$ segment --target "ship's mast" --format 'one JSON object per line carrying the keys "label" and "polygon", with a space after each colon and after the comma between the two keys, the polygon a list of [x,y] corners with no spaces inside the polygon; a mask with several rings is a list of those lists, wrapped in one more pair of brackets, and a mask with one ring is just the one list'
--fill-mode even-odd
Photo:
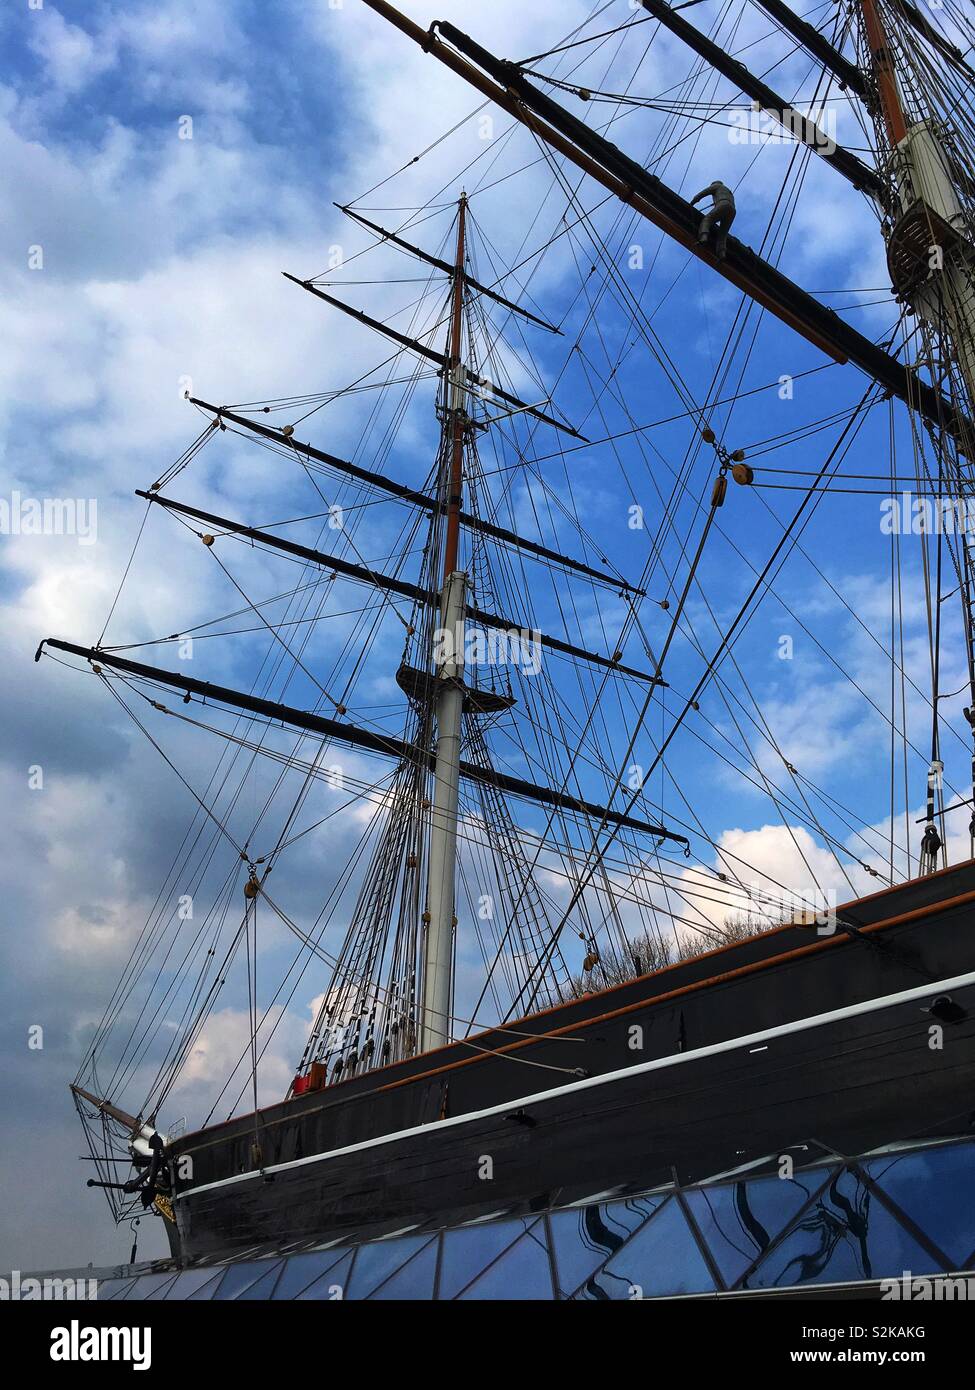
{"label": "ship's mast", "polygon": [[467,421],[467,373],[463,358],[464,265],[467,201],[464,193],[459,199],[444,420],[444,471],[440,491],[447,504],[438,630],[434,642],[436,745],[433,803],[431,813],[421,999],[420,1051],[429,1050],[449,1041],[454,949],[456,856],[463,704],[464,639],[467,574],[457,568],[463,481],[463,461]]}
{"label": "ship's mast", "polygon": [[[923,268],[928,272],[923,285],[915,285],[907,297],[918,316],[927,320],[941,335],[958,364],[969,420],[975,396],[975,287],[972,276],[970,227],[958,186],[958,171],[946,148],[943,132],[930,116],[909,122],[900,93],[893,47],[876,0],[861,0],[866,35],[879,97],[885,142],[889,145],[899,210],[889,234],[889,244],[896,259],[891,269],[904,268],[911,250],[924,255]],[[923,244],[910,235],[918,224],[931,235]]]}
{"label": "ship's mast", "polygon": [[[922,110],[909,119],[904,106],[893,43],[876,0],[860,0],[864,30],[879,106],[876,123],[879,142],[889,151],[889,169],[893,182],[889,220],[885,225],[890,272],[895,292],[934,334],[941,366],[954,361],[958,367],[953,390],[969,420],[975,400],[975,257],[970,220],[957,186],[959,171],[946,146],[945,135],[938,123]],[[959,544],[960,583],[972,704],[975,711],[975,565],[971,537],[963,524]],[[944,846],[935,821],[940,772],[936,692],[930,771],[928,775],[926,821],[919,866],[921,874],[936,871]],[[965,502],[975,491],[970,466],[959,456],[949,487]],[[969,830],[975,848],[975,814]],[[975,755],[973,751],[972,779],[975,792]]]}

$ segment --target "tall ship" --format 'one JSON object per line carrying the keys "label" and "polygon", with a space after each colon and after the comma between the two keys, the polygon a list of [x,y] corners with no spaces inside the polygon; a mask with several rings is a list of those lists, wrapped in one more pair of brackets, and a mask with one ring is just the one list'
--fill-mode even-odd
{"label": "tall ship", "polygon": [[[868,1247],[868,1205],[899,1220],[933,1270],[971,1267],[975,1235],[952,1246],[868,1165],[919,1155],[969,1191],[975,1069],[975,578],[969,526],[975,502],[975,25],[965,5],[853,0],[803,17],[781,0],[606,5],[544,51],[513,60],[447,20],[422,26],[382,0],[362,0],[394,55],[413,46],[471,90],[472,117],[403,165],[436,160],[439,193],[404,208],[396,175],[340,208],[350,236],[322,272],[288,271],[281,304],[313,302],[329,340],[349,343],[350,379],[313,393],[227,404],[187,391],[202,430],[173,463],[142,482],[143,522],[102,635],[49,635],[36,654],[94,676],[185,794],[188,820],[160,850],[163,880],[70,1088],[88,1143],[87,1178],[122,1226],[149,1212],[165,1227],[172,1260],[149,1277],[204,1286],[214,1266],[250,1267],[263,1297],[291,1260],[376,1248],[513,1222],[550,1233],[568,1212],[582,1234],[576,1282],[557,1267],[555,1296],[621,1297],[649,1275],[595,1281],[629,1239],[612,1212],[641,1212],[641,1231],[675,1210],[702,1247],[700,1278],[668,1292],[757,1288],[756,1269],[805,1233],[813,1251],[782,1257],[773,1285],[889,1273]],[[224,609],[155,628],[137,602],[140,545],[164,532],[174,566],[219,577]],[[876,227],[876,248],[853,247],[885,277],[865,290],[818,283],[845,206]],[[747,1195],[763,1178],[805,1193],[775,1224]],[[260,516],[215,503],[259,478]],[[449,1296],[444,1255],[417,1296]],[[741,1248],[719,1222],[711,1191],[725,1194]]]}

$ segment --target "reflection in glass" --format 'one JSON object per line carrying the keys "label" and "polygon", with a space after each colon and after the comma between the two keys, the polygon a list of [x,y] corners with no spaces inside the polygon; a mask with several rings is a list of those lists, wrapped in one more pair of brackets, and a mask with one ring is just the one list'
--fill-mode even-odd
{"label": "reflection in glass", "polygon": [[[619,1218],[619,1209],[630,1211],[624,1204],[616,1204],[612,1207],[598,1205],[553,1212],[549,1219],[559,1286],[562,1294],[567,1296],[581,1285],[600,1265],[620,1248],[635,1226],[624,1229]],[[665,1198],[642,1198],[640,1204],[643,1222],[660,1207]]]}
{"label": "reflection in glass", "polygon": [[627,1237],[644,1224],[663,1204],[669,1194],[665,1194],[658,1196],[643,1196],[602,1204],[602,1219],[606,1229],[623,1237]]}
{"label": "reflection in glass", "polygon": [[608,1263],[594,1281],[611,1298],[653,1298],[663,1294],[692,1294],[714,1289],[715,1283],[678,1201],[673,1196],[652,1220],[639,1230]]}
{"label": "reflection in glass", "polygon": [[909,1154],[874,1159],[862,1165],[873,1179],[947,1256],[950,1268],[957,1269],[968,1268],[975,1249],[975,1146],[967,1143],[920,1150]]}
{"label": "reflection in glass", "polygon": [[771,1243],[806,1204],[810,1195],[823,1185],[830,1175],[829,1170],[820,1169],[790,1178],[769,1177],[688,1190],[685,1196],[699,1231],[721,1273],[726,1286],[730,1288],[769,1247]]}
{"label": "reflection in glass", "polygon": [[672,1196],[656,1215],[637,1231],[607,1263],[602,1271],[590,1278],[575,1297],[588,1300],[646,1298],[664,1295],[711,1291],[715,1286],[707,1265],[677,1199]]}
{"label": "reflection in glass", "polygon": [[[107,1278],[98,1285],[99,1300],[188,1299],[314,1300],[361,1299],[625,1299],[699,1293],[719,1287],[764,1288],[870,1280],[967,1268],[975,1259],[975,1144],[965,1141],[876,1156],[844,1169],[827,1163],[782,1179],[769,1173],[690,1188],[553,1210],[544,1216],[490,1219],[438,1232],[430,1221],[426,1230],[383,1241],[311,1249],[208,1266]],[[913,1235],[904,1220],[913,1222],[935,1249],[933,1254]]]}
{"label": "reflection in glass", "polygon": [[829,1283],[881,1278],[907,1270],[919,1273],[931,1273],[938,1266],[856,1176],[847,1170],[831,1181],[783,1239],[743,1282],[742,1287],[753,1288],[815,1283]]}

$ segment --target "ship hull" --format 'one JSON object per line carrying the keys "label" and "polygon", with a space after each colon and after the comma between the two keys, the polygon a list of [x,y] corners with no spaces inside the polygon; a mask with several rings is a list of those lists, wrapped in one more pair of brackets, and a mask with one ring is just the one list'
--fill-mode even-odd
{"label": "ship hull", "polygon": [[[819,1144],[847,1154],[920,1135],[964,1132],[975,1094],[975,986],[965,979],[975,968],[975,865],[969,864],[840,908],[846,928],[827,938],[790,926],[513,1024],[511,1032],[495,1031],[365,1075],[180,1140],[171,1155],[190,1157],[189,1178],[177,1184],[173,1244],[181,1259],[391,1230],[419,1222],[457,1219],[584,1198],[602,1190],[698,1180],[801,1144]],[[953,1005],[935,1004],[947,991]]]}

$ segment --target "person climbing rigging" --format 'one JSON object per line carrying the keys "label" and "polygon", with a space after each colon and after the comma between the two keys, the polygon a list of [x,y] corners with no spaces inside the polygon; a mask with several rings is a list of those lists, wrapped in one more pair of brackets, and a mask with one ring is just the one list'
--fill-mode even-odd
{"label": "person climbing rigging", "polygon": [[695,196],[691,201],[691,207],[710,195],[712,199],[712,207],[702,218],[699,229],[698,240],[700,244],[706,244],[709,240],[713,228],[717,232],[714,249],[718,259],[723,259],[726,252],[728,230],[732,224],[736,215],[735,199],[732,190],[720,181],[715,181]]}

